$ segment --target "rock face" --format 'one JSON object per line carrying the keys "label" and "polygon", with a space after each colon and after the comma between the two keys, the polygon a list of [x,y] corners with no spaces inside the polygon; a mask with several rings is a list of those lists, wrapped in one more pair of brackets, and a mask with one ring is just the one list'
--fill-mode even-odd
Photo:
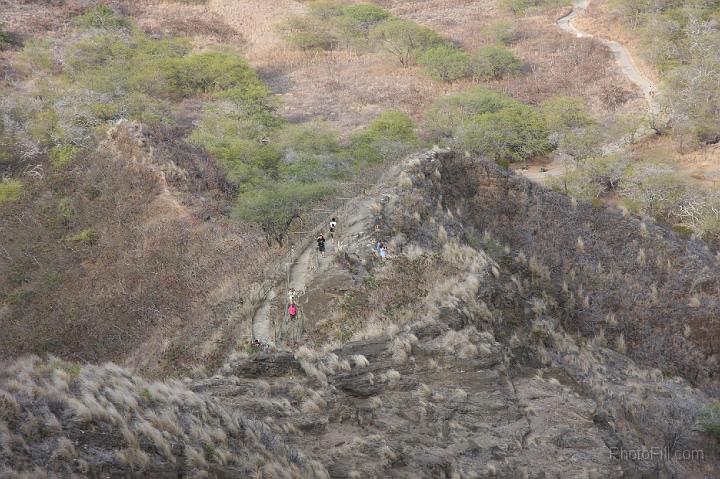
{"label": "rock face", "polygon": [[[671,339],[634,337],[625,344],[620,320],[605,315],[612,306],[618,319],[631,314],[604,295],[586,301],[585,294],[601,287],[591,282],[565,285],[557,267],[516,246],[524,237],[518,226],[522,203],[500,202],[506,187],[510,197],[542,198],[546,191],[521,192],[515,178],[480,162],[459,162],[445,153],[424,155],[409,164],[400,187],[388,182],[370,220],[359,222],[334,266],[334,277],[351,277],[340,300],[326,303],[327,317],[310,317],[302,344],[290,350],[236,357],[213,376],[168,383],[149,383],[113,365],[81,367],[58,361],[25,360],[0,367],[0,477],[71,477],[234,477],[431,478],[720,478],[718,457],[711,438],[693,425],[698,409],[712,400],[712,370],[697,376],[673,377],[648,366],[650,345],[657,340],[669,345]],[[390,245],[390,260],[373,258],[364,224],[375,224]],[[589,274],[587,258],[568,250],[561,265],[573,271],[577,281]],[[307,303],[324,293],[328,279],[318,275],[306,286]],[[636,461],[632,451],[666,450],[667,457]],[[350,338],[333,346],[323,343],[335,326]],[[666,284],[681,284],[683,273],[666,272]],[[702,460],[680,460],[684,451],[703,451]],[[586,248],[611,234],[599,231],[585,242]],[[492,195],[477,187],[487,167],[485,183]],[[498,234],[484,234],[479,225],[497,228]],[[682,241],[669,235],[666,240],[680,249]],[[683,341],[700,352],[690,333]],[[681,359],[679,353],[668,351],[676,365]],[[556,245],[548,257],[562,257]],[[505,238],[496,215],[506,222]],[[456,192],[444,182],[457,182]],[[706,261],[701,251],[693,261]],[[636,220],[615,218],[619,224]]]}

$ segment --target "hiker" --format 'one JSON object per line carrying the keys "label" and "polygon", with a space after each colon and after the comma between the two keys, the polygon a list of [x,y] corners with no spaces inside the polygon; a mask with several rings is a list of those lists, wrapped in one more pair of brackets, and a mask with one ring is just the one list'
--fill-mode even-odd
{"label": "hiker", "polygon": [[289,306],[288,308],[288,312],[290,316],[290,320],[293,321],[296,319],[297,314],[298,310],[297,307],[293,301]]}
{"label": "hiker", "polygon": [[329,228],[330,234],[330,238],[332,239],[334,238],[334,234],[337,223],[335,217],[333,217],[330,223]]}
{"label": "hiker", "polygon": [[380,255],[381,251],[384,247],[383,241],[379,240],[376,242],[375,249],[374,247],[376,254]]}
{"label": "hiker", "polygon": [[380,249],[380,256],[383,260],[386,259],[387,255],[387,250],[384,245]]}
{"label": "hiker", "polygon": [[295,289],[294,288],[290,288],[288,294],[288,299],[290,303],[294,303],[297,296],[297,293]]}
{"label": "hiker", "polygon": [[317,239],[317,241],[318,249],[322,257],[324,257],[325,251],[325,238],[322,232],[321,232]]}

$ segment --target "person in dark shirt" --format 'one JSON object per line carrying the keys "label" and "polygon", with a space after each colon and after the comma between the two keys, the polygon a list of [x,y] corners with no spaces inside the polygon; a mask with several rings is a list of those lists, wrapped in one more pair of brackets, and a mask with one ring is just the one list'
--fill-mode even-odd
{"label": "person in dark shirt", "polygon": [[318,251],[319,251],[322,257],[324,257],[325,251],[325,238],[322,232],[317,238]]}

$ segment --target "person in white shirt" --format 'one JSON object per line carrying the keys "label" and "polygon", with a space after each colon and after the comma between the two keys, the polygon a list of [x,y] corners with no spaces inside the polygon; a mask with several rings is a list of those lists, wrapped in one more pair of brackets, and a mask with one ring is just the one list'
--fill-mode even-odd
{"label": "person in white shirt", "polygon": [[334,238],[334,234],[337,224],[336,219],[334,216],[331,221],[329,226],[330,238],[332,239]]}

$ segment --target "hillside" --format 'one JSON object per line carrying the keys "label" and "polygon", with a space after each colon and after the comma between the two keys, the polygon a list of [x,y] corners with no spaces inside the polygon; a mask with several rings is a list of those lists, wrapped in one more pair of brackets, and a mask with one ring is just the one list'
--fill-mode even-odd
{"label": "hillside", "polygon": [[453,478],[720,478],[720,195],[713,180],[716,143],[718,13],[714,2],[639,2],[632,0],[374,0],[172,0],[153,3],[121,0],[0,0],[0,478]]}
{"label": "hillside", "polygon": [[[553,274],[534,257],[526,260],[520,250],[488,235],[482,238],[459,226],[458,216],[483,217],[477,213],[451,213],[452,198],[436,203],[440,191],[454,183],[453,172],[469,178],[473,173],[506,186],[510,195],[534,190],[527,180],[512,177],[485,162],[454,158],[446,153],[413,159],[399,187],[388,179],[370,197],[383,206],[360,221],[365,227],[379,221],[383,237],[394,238],[390,260],[378,260],[366,246],[368,232],[339,237],[346,253],[335,256],[327,271],[348,276],[347,290],[332,302],[365,296],[358,309],[336,311],[320,332],[318,316],[306,316],[309,341],[342,324],[356,324],[353,341],[317,351],[307,345],[290,352],[242,354],[211,377],[167,384],[148,383],[116,367],[77,366],[59,361],[25,360],[6,366],[3,381],[5,434],[9,434],[3,454],[5,466],[27,472],[37,465],[61,475],[74,471],[93,477],[101,472],[112,477],[208,473],[214,478],[240,472],[255,477],[602,477],[714,477],[720,465],[706,435],[693,429],[694,409],[707,402],[711,381],[655,369],[644,351],[653,341],[628,341],[627,354],[640,356],[633,362],[609,331],[585,338],[566,317],[582,310],[581,304],[569,309],[565,294],[552,286]],[[651,444],[669,448],[672,458],[658,462],[622,460],[619,451],[647,447]],[[305,295],[310,303],[327,293],[320,276],[308,282]],[[585,314],[600,324],[606,299],[599,297]],[[682,461],[681,451],[703,451],[703,461]],[[579,203],[575,212],[557,212],[565,221],[591,207]],[[617,216],[617,226],[636,227],[636,219]],[[54,426],[35,433],[27,419]],[[414,281],[405,288],[397,288],[397,280],[407,280],[410,270]],[[552,192],[535,189],[536,198],[553,198]],[[417,214],[437,227],[419,226]],[[567,262],[581,268],[572,256]]]}

